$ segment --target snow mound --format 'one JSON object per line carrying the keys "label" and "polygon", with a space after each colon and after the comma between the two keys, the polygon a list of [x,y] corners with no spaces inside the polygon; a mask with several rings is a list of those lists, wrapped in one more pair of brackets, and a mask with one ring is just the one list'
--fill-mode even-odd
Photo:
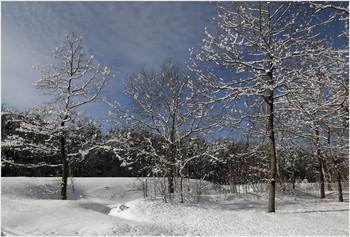
{"label": "snow mound", "polygon": [[151,200],[153,199],[137,199],[132,201],[125,204],[118,205],[110,210],[109,215],[112,216],[128,220],[139,221],[145,222],[156,221],[161,214],[165,214],[169,215],[169,212],[174,211],[177,207],[173,204],[168,203],[164,203],[161,199]]}
{"label": "snow mound", "polygon": [[112,208],[108,215],[118,217],[120,218],[130,220],[140,221],[140,218],[145,215],[146,210],[148,209],[142,203],[145,201],[141,199],[137,199],[126,204],[118,205],[116,207]]}
{"label": "snow mound", "polygon": [[[139,223],[148,223],[155,226],[161,226],[166,229],[172,229],[174,235],[229,235],[318,235],[323,232],[328,235],[335,234],[330,230],[338,228],[337,234],[341,235],[348,232],[347,227],[344,223],[340,216],[348,217],[348,210],[340,207],[345,205],[328,200],[321,201],[312,199],[311,203],[308,199],[294,200],[293,198],[281,197],[278,199],[280,209],[278,213],[270,214],[266,212],[267,197],[253,194],[230,194],[225,196],[221,195],[203,195],[199,203],[194,202],[180,203],[173,199],[169,199],[170,203],[165,203],[160,199],[138,199],[118,205],[111,209],[109,215],[118,218]],[[331,218],[326,221],[324,214]],[[275,223],[269,226],[268,223]],[[341,225],[339,221],[343,222]]]}
{"label": "snow mound", "polygon": [[[172,229],[175,235],[184,235],[188,234],[195,235],[225,235],[237,232],[237,228],[239,229],[238,223],[249,223],[251,212],[239,216],[233,215],[232,211],[237,207],[226,206],[220,207],[217,205],[191,202],[187,203],[180,203],[170,199],[170,203],[165,203],[160,199],[138,199],[116,207],[111,209],[109,215],[123,219],[140,223],[149,223],[156,226],[162,226],[168,229]],[[253,227],[251,231],[249,226],[245,231],[239,231],[238,234],[245,234],[247,229],[252,233],[256,233]],[[265,215],[265,211],[261,212],[253,212],[256,214]],[[122,210],[122,206],[129,207],[126,209]],[[208,197],[207,199],[212,199]]]}

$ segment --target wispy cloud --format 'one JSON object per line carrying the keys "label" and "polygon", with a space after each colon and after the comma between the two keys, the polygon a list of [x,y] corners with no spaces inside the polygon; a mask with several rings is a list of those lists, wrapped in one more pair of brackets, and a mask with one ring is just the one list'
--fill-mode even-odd
{"label": "wispy cloud", "polygon": [[112,67],[119,80],[110,84],[110,90],[116,93],[116,99],[122,100],[121,83],[127,73],[139,70],[141,66],[157,66],[168,56],[181,63],[188,59],[188,48],[200,44],[203,33],[203,28],[207,21],[215,14],[215,9],[207,2],[2,2],[2,102],[18,107],[28,107],[39,104],[42,99],[34,89],[31,84],[39,78],[39,74],[30,68],[34,65],[47,65],[52,62],[51,53],[54,48],[64,40],[63,34],[73,32],[83,36],[85,45],[88,51],[96,56],[96,59],[102,63]]}

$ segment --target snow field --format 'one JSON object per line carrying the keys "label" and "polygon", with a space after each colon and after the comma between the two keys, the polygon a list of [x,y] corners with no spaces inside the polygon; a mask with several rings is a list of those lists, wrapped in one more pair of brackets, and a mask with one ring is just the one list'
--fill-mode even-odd
{"label": "snow field", "polygon": [[320,200],[300,193],[295,197],[277,193],[276,206],[277,213],[266,213],[267,203],[267,195],[255,194],[202,195],[198,203],[192,200],[182,204],[175,199],[170,199],[168,203],[164,203],[161,198],[143,198],[143,192],[138,188],[140,181],[136,178],[75,178],[76,194],[69,193],[70,200],[65,201],[57,200],[58,178],[46,178],[2,177],[1,182],[2,191],[1,212],[2,235],[67,235],[71,236],[116,235],[221,235],[337,235],[349,235],[349,212],[348,193],[345,194],[345,203],[336,202],[336,193],[328,193],[326,200]]}

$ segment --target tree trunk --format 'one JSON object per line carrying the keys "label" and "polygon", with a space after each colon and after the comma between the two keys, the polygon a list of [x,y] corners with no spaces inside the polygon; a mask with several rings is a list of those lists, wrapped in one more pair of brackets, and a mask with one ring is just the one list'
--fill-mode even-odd
{"label": "tree trunk", "polygon": [[[268,95],[266,100],[268,109],[268,121],[267,130],[269,138],[270,163],[270,180],[269,195],[268,212],[271,213],[271,212],[275,212],[275,191],[276,179],[275,181],[276,175],[276,163],[277,165],[276,152],[275,140],[274,129],[274,91],[271,89],[268,90]],[[268,73],[267,74],[269,81],[269,85],[272,86],[274,85],[273,79],[272,68],[272,63],[270,63],[269,68],[270,69]]]}
{"label": "tree trunk", "polygon": [[[61,189],[60,191],[61,195],[60,199],[65,200],[67,199],[67,182],[68,174],[69,170],[68,163],[65,150],[65,137],[63,131],[62,132],[60,139],[60,149],[62,164],[62,176]],[[61,124],[62,130],[64,126],[64,122],[62,122]]]}
{"label": "tree trunk", "polygon": [[174,154],[175,150],[173,143],[172,145],[171,143],[170,148],[170,163],[168,167],[169,167],[168,176],[168,193],[171,194],[175,192],[175,188],[174,181],[175,183],[174,176],[174,168],[175,156],[174,158],[175,152]]}
{"label": "tree trunk", "polygon": [[316,138],[316,145],[317,145],[316,149],[317,149],[316,153],[318,161],[319,178],[320,190],[320,198],[323,199],[325,198],[325,190],[324,177],[322,165],[321,151],[320,147],[319,130],[319,129],[318,126],[315,132]]}
{"label": "tree trunk", "polygon": [[169,194],[171,194],[175,192],[175,186],[174,182],[175,182],[174,178],[175,172],[175,166],[176,152],[175,135],[175,130],[176,116],[174,113],[172,116],[172,125],[170,137],[171,142],[170,147],[170,162],[168,178],[168,190]]}
{"label": "tree trunk", "polygon": [[181,173],[180,178],[180,203],[184,203],[184,199],[183,186],[183,176]]}
{"label": "tree trunk", "polygon": [[343,198],[342,190],[341,179],[341,173],[339,172],[337,164],[335,158],[334,158],[331,146],[330,138],[331,136],[330,132],[330,128],[328,128],[328,137],[329,155],[331,160],[334,167],[335,174],[337,179],[338,189],[338,198],[339,202],[343,202],[344,201]]}
{"label": "tree trunk", "polygon": [[275,143],[273,118],[273,101],[272,103],[268,103],[268,109],[269,113],[268,124],[269,142],[270,158],[270,180],[269,195],[268,212],[275,212],[275,186],[276,182],[275,178],[276,174],[276,156]]}
{"label": "tree trunk", "polygon": [[170,168],[168,176],[168,190],[169,194],[170,194],[174,193],[175,189],[174,191],[174,174],[173,165],[170,165]]}

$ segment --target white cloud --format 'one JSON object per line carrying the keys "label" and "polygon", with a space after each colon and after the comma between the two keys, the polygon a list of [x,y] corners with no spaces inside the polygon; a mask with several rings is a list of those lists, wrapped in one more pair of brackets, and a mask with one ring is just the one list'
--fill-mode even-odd
{"label": "white cloud", "polygon": [[[112,67],[119,80],[123,80],[126,74],[134,71],[138,71],[142,65],[151,66],[157,66],[167,57],[171,57],[181,63],[187,59],[188,48],[200,44],[206,17],[211,18],[210,14],[215,14],[215,9],[211,7],[209,2],[2,2],[2,101],[17,107],[28,107],[38,104],[42,99],[31,85],[40,75],[30,68],[34,65],[48,65],[51,61],[51,53],[54,48],[63,41],[65,33],[75,32],[83,36],[86,48],[100,62]],[[118,91],[117,96],[121,99],[121,82],[115,82],[110,85],[110,91]]]}

